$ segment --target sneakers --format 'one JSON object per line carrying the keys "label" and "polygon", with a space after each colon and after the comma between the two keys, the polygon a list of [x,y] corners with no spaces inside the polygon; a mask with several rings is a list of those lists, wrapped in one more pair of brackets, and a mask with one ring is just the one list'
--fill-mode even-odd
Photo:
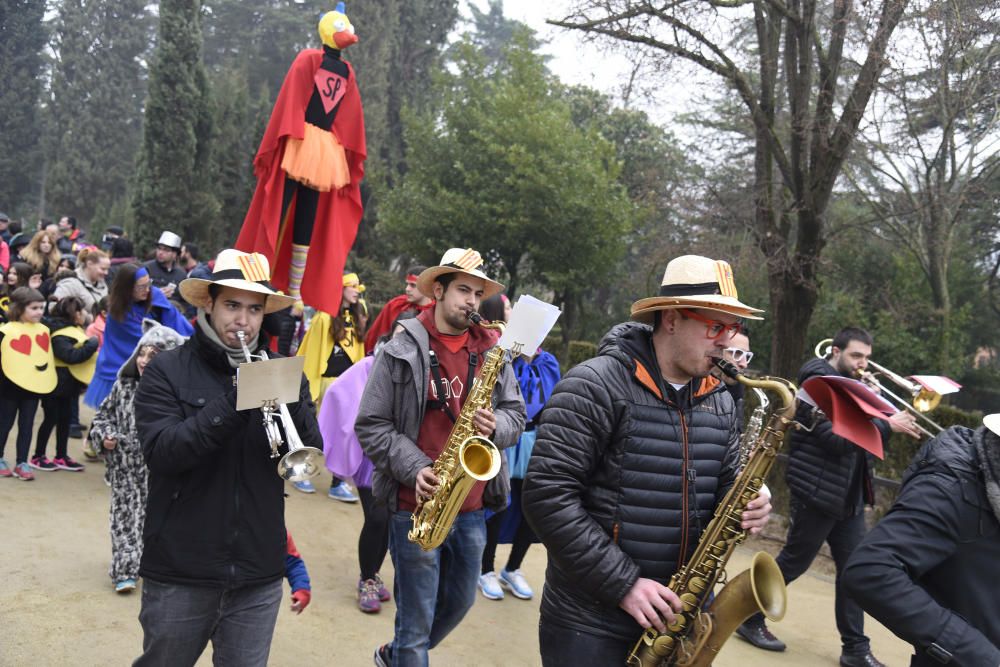
{"label": "sneakers", "polygon": [[89,440],[85,441],[82,449],[84,455],[87,460],[94,462],[100,459],[99,453],[92,442],[88,439]]}
{"label": "sneakers", "polygon": [[886,665],[875,658],[872,652],[868,651],[860,654],[842,654],[840,658],[840,663],[841,667],[886,667]]}
{"label": "sneakers", "polygon": [[342,481],[339,484],[330,488],[328,494],[329,498],[348,503],[353,503],[358,502],[358,498],[351,490],[349,486],[346,482]]}
{"label": "sneakers", "polygon": [[359,580],[358,589],[358,606],[361,611],[367,613],[376,613],[380,611],[381,607],[379,593],[379,587],[373,578],[362,581]]}
{"label": "sneakers", "polygon": [[487,599],[494,600],[501,600],[505,597],[497,576],[496,572],[488,572],[479,577],[478,585],[483,594]]}
{"label": "sneakers", "polygon": [[24,481],[30,481],[34,480],[34,475],[32,472],[28,463],[18,463],[13,470],[13,476]]}
{"label": "sneakers", "polygon": [[126,594],[130,593],[136,589],[136,581],[132,578],[128,578],[121,581],[116,582],[115,587],[115,592],[121,594]]}
{"label": "sneakers", "polygon": [[303,481],[292,482],[293,486],[299,491],[303,493],[309,494],[313,494],[316,490],[312,483],[308,480],[301,480]]}
{"label": "sneakers", "polygon": [[68,437],[76,439],[82,439],[84,433],[83,426],[79,424],[75,424],[70,426],[68,433]]}
{"label": "sneakers", "polygon": [[12,476],[12,472],[8,464],[5,459],[0,458],[0,478],[8,478]]}
{"label": "sneakers", "polygon": [[509,589],[514,596],[520,599],[527,600],[533,598],[533,591],[527,582],[520,569],[510,572],[503,568],[499,576],[500,585],[504,588]]}
{"label": "sneakers", "polygon": [[378,587],[379,597],[380,602],[388,602],[391,598],[391,594],[385,585],[381,578],[379,573],[375,573],[374,580]]}
{"label": "sneakers", "polygon": [[392,663],[391,658],[391,645],[385,644],[376,649],[374,656],[374,664],[378,667],[391,667]]}
{"label": "sneakers", "polygon": [[45,471],[53,471],[57,469],[56,465],[49,459],[43,456],[35,456],[30,459],[30,466],[36,470]]}
{"label": "sneakers", "polygon": [[786,644],[772,634],[763,621],[755,622],[752,618],[740,625],[736,632],[737,635],[754,646],[766,650],[780,652],[786,649]]}
{"label": "sneakers", "polygon": [[85,466],[77,462],[67,455],[66,457],[53,459],[52,462],[57,469],[76,472],[80,472],[84,470]]}

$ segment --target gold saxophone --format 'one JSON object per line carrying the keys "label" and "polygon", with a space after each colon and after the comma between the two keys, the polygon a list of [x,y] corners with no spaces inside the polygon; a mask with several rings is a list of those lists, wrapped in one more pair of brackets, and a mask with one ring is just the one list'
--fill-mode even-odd
{"label": "gold saxophone", "polygon": [[786,379],[766,377],[759,380],[751,380],[742,375],[734,365],[718,359],[716,364],[728,375],[737,379],[744,385],[774,391],[780,400],[753,446],[744,469],[737,476],[732,487],[718,507],[689,561],[673,575],[668,586],[682,600],[682,609],[662,634],[654,629],[647,629],[627,657],[628,667],[702,667],[711,665],[725,642],[741,623],[759,610],[772,620],[780,620],[785,614],[786,592],[782,575],[773,558],[765,552],[755,554],[750,568],[727,583],[708,608],[703,610],[705,602],[717,583],[726,583],[725,567],[733,551],[747,536],[741,525],[741,517],[747,503],[757,495],[775,459],[787,430],[794,425],[795,385]]}
{"label": "gold saxophone", "polygon": [[[480,372],[473,382],[468,396],[454,425],[444,449],[433,465],[433,471],[438,479],[438,488],[429,499],[420,499],[412,515],[413,527],[408,533],[408,539],[427,551],[436,548],[444,542],[461,507],[476,482],[491,480],[501,469],[501,455],[499,449],[486,437],[479,434],[473,422],[475,410],[490,407],[494,387],[507,358],[506,351],[495,345],[487,354]],[[504,330],[503,323],[484,324],[480,314],[472,312],[469,317],[474,323],[485,328]]]}

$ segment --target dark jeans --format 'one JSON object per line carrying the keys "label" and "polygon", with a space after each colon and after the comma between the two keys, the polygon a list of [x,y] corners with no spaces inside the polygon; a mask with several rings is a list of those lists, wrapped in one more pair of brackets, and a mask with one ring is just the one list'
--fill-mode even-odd
{"label": "dark jeans", "polygon": [[[528,550],[535,538],[535,534],[528,523],[522,516],[515,533],[509,557],[505,568],[509,573],[519,569]],[[486,522],[487,540],[483,555],[482,570],[483,574],[495,571],[495,555],[499,540],[500,530],[508,509],[491,516]],[[523,480],[511,478],[511,494],[520,496],[523,486]]]}
{"label": "dark jeans", "polygon": [[426,551],[406,537],[413,523],[411,511],[398,511],[390,516],[389,547],[395,569],[394,594],[396,606],[395,633],[392,645],[392,667],[427,667],[428,651],[441,642],[461,621],[474,603],[483,548],[485,544],[485,523],[483,510],[458,514],[448,536],[440,547]]}
{"label": "dark jeans", "polygon": [[65,458],[67,454],[69,431],[71,423],[73,405],[77,403],[79,396],[74,395],[70,396],[47,396],[41,400],[44,413],[43,420],[38,429],[36,439],[35,456],[43,458],[46,454],[48,440],[54,427],[56,434],[56,451],[55,458]]}
{"label": "dark jeans", "polygon": [[539,623],[539,639],[540,653],[543,667],[578,667],[582,665],[591,665],[599,667],[624,665],[627,656],[634,646],[642,633],[642,629],[637,625],[635,636],[627,639],[603,637],[568,628],[549,622],[542,618]]}
{"label": "dark jeans", "polygon": [[358,487],[358,491],[364,515],[364,523],[361,530],[358,543],[358,548],[360,571],[360,578],[364,580],[373,579],[382,567],[388,549],[389,511],[387,505],[376,503],[371,488]]}
{"label": "dark jeans", "polygon": [[[807,571],[824,542],[828,543],[836,568],[835,591],[835,614],[836,624],[841,637],[843,654],[863,654],[870,651],[870,640],[864,633],[864,613],[860,606],[846,594],[841,583],[841,575],[848,558],[865,535],[865,521],[863,513],[840,520],[835,519],[804,504],[793,498],[790,507],[790,524],[785,545],[776,560],[787,585]],[[759,614],[749,619],[751,623],[763,622],[763,616]]]}
{"label": "dark jeans", "polygon": [[18,428],[18,433],[16,441],[16,464],[27,463],[33,429],[33,423],[39,402],[38,398],[18,399],[2,398],[0,402],[0,457],[2,459],[7,439],[16,420]]}
{"label": "dark jeans", "polygon": [[195,664],[210,639],[213,647],[213,664],[218,666],[263,667],[267,665],[270,646],[282,595],[282,580],[258,586],[229,589],[208,588],[161,583],[145,579],[142,585],[142,597],[139,618],[144,633],[143,654],[133,662],[133,667],[155,666],[180,667]]}

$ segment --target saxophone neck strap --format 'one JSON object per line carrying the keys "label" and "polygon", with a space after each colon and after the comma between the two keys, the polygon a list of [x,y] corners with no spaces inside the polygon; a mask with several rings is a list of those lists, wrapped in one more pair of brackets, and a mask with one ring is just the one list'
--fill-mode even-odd
{"label": "saxophone neck strap", "polygon": [[[438,398],[434,400],[427,400],[427,407],[431,409],[441,409],[454,424],[456,417],[449,405],[447,400],[449,385],[442,377],[439,359],[433,349],[429,349],[430,369],[436,389]],[[479,358],[477,352],[470,352],[468,372],[465,386],[463,391],[470,390],[475,377],[475,373]],[[463,397],[458,396],[460,405]]]}

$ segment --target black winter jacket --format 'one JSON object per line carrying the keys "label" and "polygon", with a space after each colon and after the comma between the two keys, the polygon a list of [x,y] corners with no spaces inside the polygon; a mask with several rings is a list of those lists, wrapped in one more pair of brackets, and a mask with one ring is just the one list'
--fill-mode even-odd
{"label": "black winter jacket", "polygon": [[717,504],[735,478],[738,453],[733,400],[727,390],[715,380],[694,380],[678,392],[662,379],[652,345],[650,326],[627,322],[613,328],[601,343],[598,356],[575,367],[559,382],[538,419],[537,438],[524,484],[522,500],[524,514],[548,550],[549,558],[541,614],[548,621],[595,635],[637,639],[642,629],[617,605],[640,576],[667,583],[681,561],[692,553]]}
{"label": "black winter jacket", "polygon": [[[787,470],[787,484],[795,499],[838,520],[853,516],[861,512],[865,503],[874,504],[872,484],[871,455],[853,443],[833,433],[831,422],[823,416],[815,419],[811,406],[800,401],[795,420],[805,424],[814,423],[812,431],[794,430],[790,437],[790,449]],[[824,359],[816,358],[808,361],[800,370],[798,381],[799,387],[810,377],[840,374]],[[886,420],[876,419],[872,422],[879,430],[884,444],[888,439],[891,430]]]}
{"label": "black winter jacket", "polygon": [[[149,490],[140,575],[155,581],[211,587],[232,587],[263,584],[283,578],[287,543],[284,516],[284,483],[276,472],[276,460],[271,458],[260,410],[236,412],[235,370],[230,367],[224,352],[196,327],[194,336],[183,346],[156,355],[140,379],[135,401],[137,428],[149,474]],[[323,448],[306,379],[302,377],[299,402],[287,405],[304,445]],[[262,334],[260,348],[266,346],[266,335]]]}
{"label": "black winter jacket", "polygon": [[1000,460],[1000,440],[982,427],[975,432],[965,427],[951,427],[923,446],[904,476],[902,492],[884,519],[867,535],[850,557],[841,580],[847,591],[866,611],[915,648],[912,667],[929,667],[943,664],[944,652],[952,655],[950,665],[973,667],[1000,665],[1000,596],[996,585],[1000,575],[1000,522],[987,497],[981,465],[973,443],[985,437]]}

